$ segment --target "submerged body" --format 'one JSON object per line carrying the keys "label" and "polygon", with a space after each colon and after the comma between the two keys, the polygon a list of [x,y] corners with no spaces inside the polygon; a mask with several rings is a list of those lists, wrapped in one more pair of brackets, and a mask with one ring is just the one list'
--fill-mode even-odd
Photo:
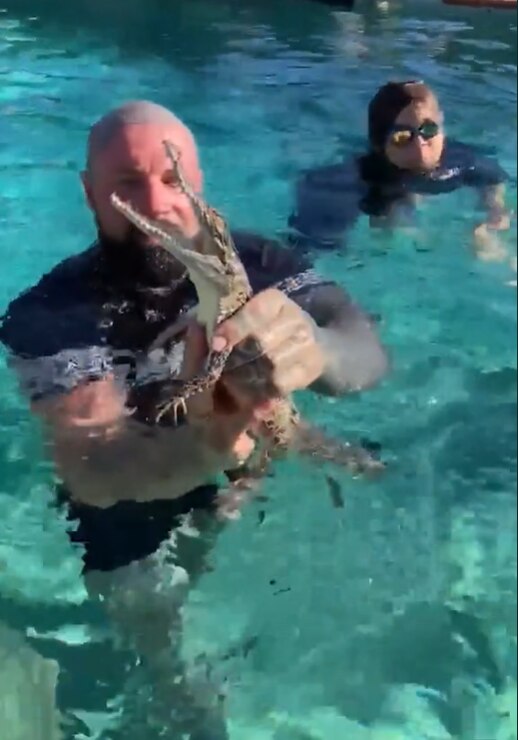
{"label": "submerged body", "polygon": [[[170,139],[181,152],[184,174],[195,192],[203,192],[203,177],[192,133],[169,111],[148,101],[132,101],[104,115],[91,129],[82,184],[98,231],[95,245],[60,262],[36,284],[12,300],[0,322],[0,337],[32,410],[44,423],[46,451],[55,463],[59,485],[56,498],[72,523],[68,537],[81,548],[86,586],[92,598],[101,602],[122,641],[146,668],[152,700],[146,707],[146,725],[158,724],[172,740],[187,734],[196,740],[228,738],[223,708],[201,697],[188,676],[182,650],[182,605],[185,594],[209,567],[210,553],[223,526],[218,515],[222,504],[216,477],[236,467],[249,449],[246,433],[271,389],[261,386],[266,363],[283,397],[303,388],[334,397],[362,391],[378,383],[388,370],[388,359],[370,319],[341,287],[317,275],[308,260],[259,235],[233,231],[233,239],[255,295],[216,331],[215,341],[223,339],[237,349],[225,365],[225,391],[237,400],[233,408],[221,408],[215,392],[197,394],[190,402],[191,410],[207,400],[205,411],[187,424],[173,425],[167,414],[160,424],[152,423],[159,399],[170,399],[176,378],[193,378],[208,355],[197,322],[189,322],[189,313],[199,311],[197,291],[182,264],[128,221],[110,202],[114,190],[148,219],[173,226],[190,243],[201,231],[190,202],[172,181],[171,167],[161,142]],[[245,367],[229,372],[229,365],[245,349]],[[260,356],[248,351],[250,338],[261,348]]]}
{"label": "submerged body", "polygon": [[24,636],[0,622],[0,737],[13,740],[62,740],[63,736],[59,726],[61,718],[56,705],[56,690],[59,668],[56,662],[46,659],[34,650]]}

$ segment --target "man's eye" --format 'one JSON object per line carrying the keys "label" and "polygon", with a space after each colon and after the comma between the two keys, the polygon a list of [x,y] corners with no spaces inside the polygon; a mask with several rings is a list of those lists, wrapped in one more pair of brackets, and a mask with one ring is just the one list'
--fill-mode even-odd
{"label": "man's eye", "polygon": [[173,172],[169,172],[165,173],[162,179],[163,183],[169,186],[173,187],[177,187],[179,183],[178,182],[178,178],[175,176]]}
{"label": "man's eye", "polygon": [[138,185],[141,179],[137,176],[131,175],[126,175],[128,176],[123,176],[118,179],[118,184],[122,186],[129,187],[134,187]]}

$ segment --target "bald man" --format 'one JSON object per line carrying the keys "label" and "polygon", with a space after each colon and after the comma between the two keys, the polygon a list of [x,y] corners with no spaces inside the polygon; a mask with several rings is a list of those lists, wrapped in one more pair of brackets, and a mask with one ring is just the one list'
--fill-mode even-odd
{"label": "bald man", "polygon": [[[219,531],[217,474],[237,466],[252,452],[252,442],[247,432],[269,399],[249,394],[243,378],[225,381],[225,395],[233,404],[224,410],[211,398],[211,415],[202,423],[148,425],[148,412],[162,383],[175,374],[198,367],[207,351],[203,337],[194,325],[150,351],[150,345],[197,301],[195,291],[179,264],[162,248],[142,234],[111,206],[110,195],[115,191],[149,218],[168,220],[194,241],[200,228],[187,198],[176,186],[161,142],[167,137],[179,148],[186,178],[197,192],[203,192],[203,176],[194,139],[189,129],[168,110],[147,101],[133,101],[110,112],[93,126],[88,142],[87,165],[81,180],[97,229],[97,241],[82,254],[68,258],[9,305],[0,333],[34,412],[45,421],[50,447],[62,482],[57,495],[78,527],[69,536],[84,547],[84,568],[90,592],[100,594],[118,623],[150,665],[158,691],[167,704],[181,668],[177,639],[171,643],[171,624],[179,635],[178,600],[169,589],[173,565],[164,571],[163,562],[174,551],[176,594],[180,594],[201,570],[213,536]],[[286,393],[307,388],[323,394],[340,395],[372,386],[385,374],[387,358],[368,319],[341,288],[316,276],[310,265],[276,243],[252,234],[234,232],[235,241],[251,279],[256,296],[238,314],[220,327],[216,340],[236,345],[254,335],[271,363],[278,386]],[[178,727],[195,728],[197,739],[226,737],[224,726],[207,707]],[[295,274],[300,277],[296,291],[285,287]],[[181,709],[188,706],[186,687]]]}

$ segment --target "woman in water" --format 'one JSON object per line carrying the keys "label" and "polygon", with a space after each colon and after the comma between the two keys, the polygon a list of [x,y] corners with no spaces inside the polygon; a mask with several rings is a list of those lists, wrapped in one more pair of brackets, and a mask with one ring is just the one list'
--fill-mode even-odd
{"label": "woman in water", "polygon": [[474,247],[478,257],[487,260],[502,260],[509,256],[498,240],[498,232],[510,229],[510,219],[504,200],[507,175],[497,162],[478,153],[475,148],[446,137],[443,113],[436,95],[422,81],[389,82],[381,88],[370,102],[368,114],[369,147],[366,153],[352,161],[306,171],[298,184],[296,210],[288,222],[293,231],[290,237],[291,243],[316,248],[334,248],[343,246],[345,233],[362,213],[368,215],[372,226],[407,225],[420,198],[468,187],[477,190],[486,219],[474,228]]}

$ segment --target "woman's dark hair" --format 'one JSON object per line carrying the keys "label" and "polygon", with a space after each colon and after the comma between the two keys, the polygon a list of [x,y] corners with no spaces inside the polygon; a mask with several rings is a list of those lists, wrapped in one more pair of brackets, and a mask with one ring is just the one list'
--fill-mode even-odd
{"label": "woman's dark hair", "polygon": [[406,82],[389,82],[380,88],[369,104],[368,115],[368,132],[371,149],[378,151],[383,150],[388,134],[401,112],[412,103],[425,103],[434,102],[439,110],[439,104],[437,98],[430,88],[421,81],[408,81]]}

